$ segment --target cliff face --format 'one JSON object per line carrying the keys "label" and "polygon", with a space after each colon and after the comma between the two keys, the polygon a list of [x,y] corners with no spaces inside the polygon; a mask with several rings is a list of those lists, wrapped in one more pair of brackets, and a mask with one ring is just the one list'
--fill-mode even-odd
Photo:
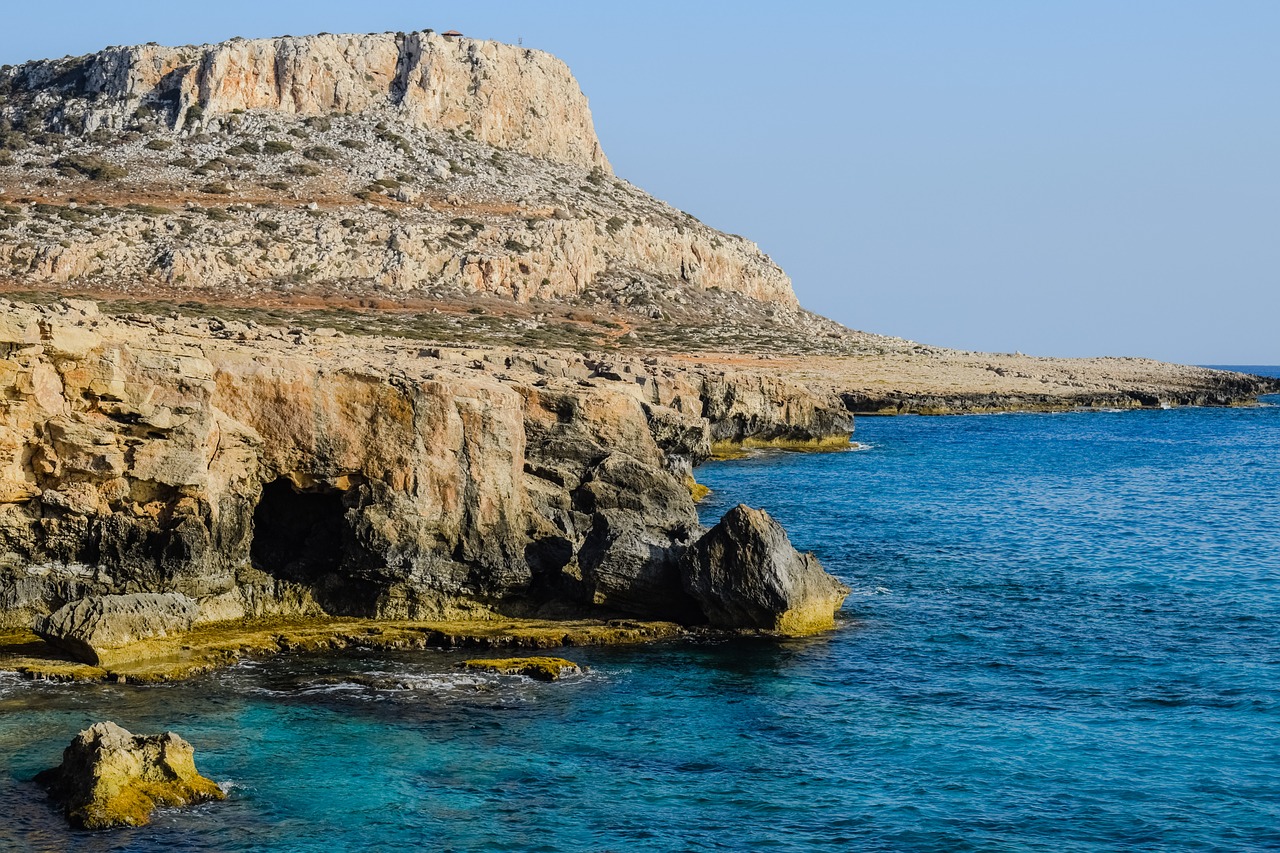
{"label": "cliff face", "polygon": [[369,114],[424,128],[465,133],[490,146],[580,166],[609,168],[594,131],[588,103],[566,65],[549,54],[489,41],[447,38],[430,32],[332,35],[230,41],[213,45],[173,47],[154,45],[112,48],[81,58],[30,62],[0,73],[0,87],[29,98],[27,113],[41,116],[46,127],[81,131],[124,130],[140,109],[161,115],[170,129],[180,129],[197,120],[259,109],[285,115]]}
{"label": "cliff face", "polygon": [[0,274],[39,283],[85,283],[123,289],[142,281],[223,294],[271,289],[414,292],[494,296],[515,301],[621,299],[648,311],[664,298],[717,291],[794,311],[799,307],[786,275],[750,240],[716,231],[611,175],[593,128],[587,102],[564,64],[544,53],[496,43],[415,33],[242,40],[198,47],[127,46],[73,59],[45,60],[0,70]]}
{"label": "cliff face", "polygon": [[0,580],[0,625],[18,625],[86,594],[173,591],[201,600],[203,619],[317,611],[404,618],[491,614],[632,614],[700,621],[700,610],[681,590],[678,561],[701,531],[690,492],[690,468],[708,455],[712,434],[725,429],[704,414],[735,411],[733,431],[807,438],[848,432],[852,424],[836,399],[816,399],[806,389],[746,373],[731,376],[647,360],[570,358],[517,351],[454,351],[331,337],[240,344],[211,336],[209,326],[141,317],[121,322],[100,317],[92,303],[70,303],[42,310],[7,302],[0,321]]}

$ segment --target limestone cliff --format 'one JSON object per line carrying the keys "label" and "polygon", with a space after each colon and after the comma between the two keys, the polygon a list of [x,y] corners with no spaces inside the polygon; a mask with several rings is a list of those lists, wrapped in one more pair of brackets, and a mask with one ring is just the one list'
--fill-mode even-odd
{"label": "limestone cliff", "polygon": [[411,126],[464,133],[485,144],[551,160],[609,170],[596,136],[587,102],[565,63],[544,52],[488,41],[444,36],[430,32],[236,39],[221,44],[179,47],[151,45],[109,48],[83,57],[32,62],[0,71],[0,90],[13,96],[27,124],[46,129],[83,133],[125,130],[138,113],[159,116],[170,129],[187,128],[218,117],[254,110],[297,116],[356,114],[394,120]]}
{"label": "limestone cliff", "polygon": [[145,281],[208,294],[317,291],[487,295],[512,300],[623,300],[648,313],[662,313],[660,302],[715,292],[795,313],[798,306],[787,277],[752,241],[716,231],[612,175],[597,140],[585,99],[564,64],[537,50],[426,33],[239,40],[199,47],[127,46],[73,59],[45,60],[0,70],[0,277],[40,283],[89,283],[124,290]]}
{"label": "limestone cliff", "polygon": [[743,371],[731,375],[649,359],[574,357],[522,350],[470,351],[424,348],[402,341],[297,335],[293,340],[234,341],[212,336],[208,325],[138,315],[119,321],[100,316],[92,303],[69,302],[42,309],[4,301],[0,318],[0,624],[20,625],[86,594],[178,592],[201,601],[203,620],[275,613],[325,612],[401,618],[506,614],[636,614],[699,622],[703,611],[683,592],[677,567],[686,547],[702,533],[690,493],[691,467],[709,455],[711,437],[724,431],[808,439],[850,432],[852,422],[834,395],[819,399],[805,388]]}

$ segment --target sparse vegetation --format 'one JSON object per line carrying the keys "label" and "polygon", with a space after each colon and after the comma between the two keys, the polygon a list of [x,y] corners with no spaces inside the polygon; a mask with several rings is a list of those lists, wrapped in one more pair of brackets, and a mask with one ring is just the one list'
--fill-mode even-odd
{"label": "sparse vegetation", "polygon": [[155,217],[171,215],[173,211],[168,208],[161,206],[147,204],[131,203],[126,206],[127,210],[149,217]]}
{"label": "sparse vegetation", "polygon": [[154,151],[166,151],[173,147],[173,142],[167,139],[157,138],[151,140],[145,144],[144,148]]}
{"label": "sparse vegetation", "polygon": [[376,134],[378,139],[391,145],[406,155],[412,154],[412,148],[408,141],[403,137],[395,133],[388,130],[380,124]]}
{"label": "sparse vegetation", "polygon": [[125,177],[129,173],[125,168],[91,155],[68,155],[57,159],[52,166],[65,176],[81,175],[93,181],[105,181],[118,180]]}
{"label": "sparse vegetation", "polygon": [[320,145],[310,147],[303,151],[303,156],[308,159],[315,161],[326,162],[331,162],[337,160],[339,156],[337,151],[326,146]]}
{"label": "sparse vegetation", "polygon": [[272,155],[279,155],[290,152],[294,150],[293,145],[285,141],[279,140],[267,140],[261,147],[262,153]]}

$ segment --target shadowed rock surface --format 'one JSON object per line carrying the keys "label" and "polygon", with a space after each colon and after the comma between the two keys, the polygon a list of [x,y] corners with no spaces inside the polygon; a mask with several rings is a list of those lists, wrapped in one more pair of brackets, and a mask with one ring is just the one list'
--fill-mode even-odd
{"label": "shadowed rock surface", "polygon": [[139,593],[126,595],[89,596],[67,604],[48,616],[37,617],[32,628],[41,638],[67,652],[78,660],[94,665],[102,664],[112,650],[123,648],[142,641],[176,635],[190,630],[199,611],[199,605],[193,600],[180,594]]}
{"label": "shadowed rock surface", "polygon": [[225,798],[225,794],[216,783],[200,775],[195,768],[192,745],[173,732],[147,736],[134,735],[112,722],[101,722],[80,733],[64,751],[62,765],[37,775],[37,781],[49,788],[51,796],[64,806],[68,820],[76,827],[94,830],[148,824],[154,808],[164,806],[184,806]]}
{"label": "shadowed rock surface", "polygon": [[796,637],[834,628],[834,616],[851,589],[826,572],[813,554],[797,552],[783,528],[766,512],[739,504],[690,549],[683,562],[685,590],[698,602],[713,626],[731,629],[759,629]]}

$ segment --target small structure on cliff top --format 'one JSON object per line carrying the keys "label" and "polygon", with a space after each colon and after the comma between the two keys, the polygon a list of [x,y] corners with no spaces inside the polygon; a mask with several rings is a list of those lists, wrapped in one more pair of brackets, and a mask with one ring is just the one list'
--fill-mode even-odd
{"label": "small structure on cliff top", "polygon": [[449,40],[455,40],[464,37],[462,33],[456,30],[449,30],[442,33],[443,37]]}

